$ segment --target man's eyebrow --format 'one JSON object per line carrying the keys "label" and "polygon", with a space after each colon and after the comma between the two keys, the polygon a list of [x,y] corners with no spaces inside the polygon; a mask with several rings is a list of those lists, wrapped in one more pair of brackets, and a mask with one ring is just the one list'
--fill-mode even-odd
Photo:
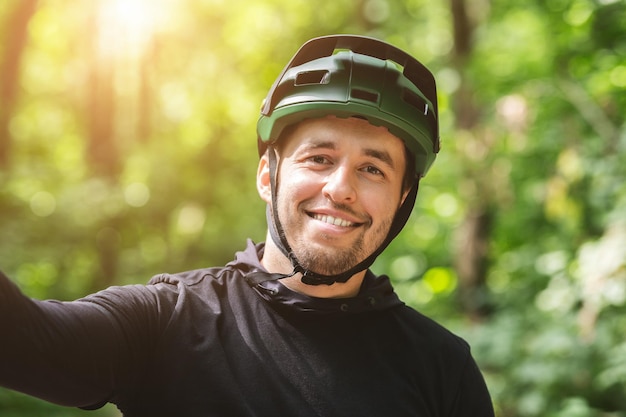
{"label": "man's eyebrow", "polygon": [[[370,148],[366,148],[362,151],[364,155],[377,159],[383,163],[387,165],[393,169],[395,169],[396,165],[393,160],[391,156],[387,151],[378,149]],[[307,151],[321,149],[329,149],[333,150],[338,148],[335,142],[331,141],[319,140],[321,141],[313,141],[303,146],[303,150]]]}
{"label": "man's eyebrow", "polygon": [[387,151],[369,148],[364,149],[364,154],[370,157],[376,158],[393,169],[395,169],[395,165],[393,160],[391,156]]}
{"label": "man's eyebrow", "polygon": [[336,149],[336,145],[334,142],[330,141],[313,141],[311,142],[306,144],[303,148],[306,150],[327,149]]}

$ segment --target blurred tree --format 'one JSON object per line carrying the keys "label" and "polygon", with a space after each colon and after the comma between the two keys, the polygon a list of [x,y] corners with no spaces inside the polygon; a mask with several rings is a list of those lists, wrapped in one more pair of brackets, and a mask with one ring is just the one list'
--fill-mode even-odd
{"label": "blurred tree", "polygon": [[[488,157],[491,152],[491,143],[492,139],[488,133],[483,131],[479,104],[475,100],[474,87],[463,70],[470,60],[473,52],[475,27],[483,22],[474,22],[468,12],[469,7],[466,0],[450,0],[450,7],[452,18],[452,29],[454,41],[451,58],[452,66],[460,76],[460,84],[452,99],[454,103],[454,111],[457,131],[467,131],[469,139],[476,142],[475,154],[465,156],[465,186],[473,190],[475,194],[463,196],[468,200],[468,208],[462,222],[456,232],[456,243],[454,264],[459,278],[459,300],[467,315],[479,319],[488,314],[489,310],[486,281],[488,269],[489,246],[493,222],[492,193],[490,189],[491,177],[485,175],[489,170],[491,163]],[[473,166],[478,161],[481,165],[479,169]]]}
{"label": "blurred tree", "polygon": [[5,20],[3,38],[8,41],[4,44],[2,60],[0,62],[0,169],[7,169],[10,160],[11,138],[9,125],[18,95],[18,91],[21,59],[27,39],[27,26],[30,19],[35,12],[37,5],[37,0],[24,0],[13,5],[13,9],[3,18]]}

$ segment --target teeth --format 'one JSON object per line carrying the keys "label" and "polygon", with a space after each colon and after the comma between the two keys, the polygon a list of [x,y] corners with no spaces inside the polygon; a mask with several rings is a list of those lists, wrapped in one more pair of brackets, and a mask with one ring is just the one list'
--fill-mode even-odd
{"label": "teeth", "polygon": [[316,214],[315,216],[314,214],[314,219],[330,224],[343,227],[349,227],[354,225],[354,223],[348,221],[343,219],[332,217],[332,216]]}

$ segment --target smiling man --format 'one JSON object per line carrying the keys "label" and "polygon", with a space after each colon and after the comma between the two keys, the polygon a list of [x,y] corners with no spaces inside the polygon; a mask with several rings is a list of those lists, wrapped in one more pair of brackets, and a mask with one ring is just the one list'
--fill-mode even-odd
{"label": "smiling man", "polygon": [[[403,142],[383,127],[374,126],[359,118],[326,117],[301,121],[282,141],[279,150],[280,178],[277,182],[276,220],[280,219],[290,246],[305,269],[330,276],[340,274],[366,258],[383,243],[390,229],[394,216],[408,192],[403,186],[404,175],[406,170],[405,149]],[[283,279],[284,284],[309,295],[333,297],[354,296],[358,292],[365,274],[364,270],[358,272],[345,283],[336,283],[326,286],[300,285],[300,275]],[[267,270],[288,273],[292,271],[292,265],[268,234],[263,263]],[[258,185],[260,196],[271,206],[272,196],[268,155],[263,155],[259,166]]]}
{"label": "smiling man", "polygon": [[406,305],[396,295],[387,276],[375,276],[368,268],[402,229],[413,208],[420,179],[425,175],[439,150],[438,116],[435,83],[431,73],[413,57],[386,43],[367,37],[340,35],[314,39],[306,43],[289,62],[268,93],[257,126],[259,155],[257,186],[260,197],[267,203],[268,230],[266,243],[251,243],[226,266],[156,276],[146,285],[113,287],[72,302],[40,301],[27,298],[0,273],[0,384],[59,404],[92,409],[114,402],[126,417],[264,416],[317,417],[494,417],[486,385],[466,342]]}

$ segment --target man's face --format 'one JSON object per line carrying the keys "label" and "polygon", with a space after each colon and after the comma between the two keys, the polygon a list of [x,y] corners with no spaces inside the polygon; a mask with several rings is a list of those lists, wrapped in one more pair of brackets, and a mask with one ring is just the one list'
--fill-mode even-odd
{"label": "man's face", "polygon": [[289,244],[303,267],[325,275],[339,274],[363,260],[381,245],[388,233],[394,216],[403,199],[402,182],[406,164],[403,142],[383,127],[375,127],[363,119],[328,117],[303,121],[284,138],[279,153],[277,188],[277,211]]}

